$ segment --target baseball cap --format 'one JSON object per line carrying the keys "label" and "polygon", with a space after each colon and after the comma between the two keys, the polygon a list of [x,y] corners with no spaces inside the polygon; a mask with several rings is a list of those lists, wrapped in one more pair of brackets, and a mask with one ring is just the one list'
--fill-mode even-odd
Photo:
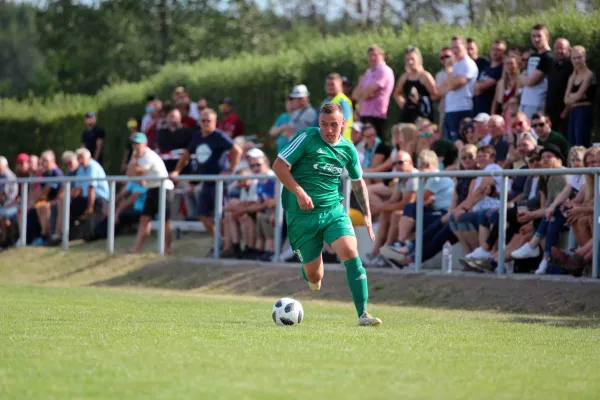
{"label": "baseball cap", "polygon": [[136,143],[147,143],[147,137],[144,133],[138,132],[137,132],[130,137],[131,142]]}
{"label": "baseball cap", "polygon": [[474,121],[482,123],[488,123],[488,122],[490,119],[490,115],[486,113],[480,113],[472,120]]}
{"label": "baseball cap", "polygon": [[224,98],[219,104],[222,104],[233,105],[233,101],[232,98],[228,97]]}
{"label": "baseball cap", "polygon": [[18,164],[22,164],[22,163],[30,161],[29,160],[29,155],[25,153],[19,153],[16,159],[16,163]]}
{"label": "baseball cap", "polygon": [[257,148],[253,148],[249,150],[248,150],[246,154],[248,157],[257,158],[264,157],[265,155],[263,151]]}
{"label": "baseball cap", "polygon": [[177,93],[185,92],[185,88],[183,86],[179,86],[175,88],[174,92]]}
{"label": "baseball cap", "polygon": [[302,98],[307,97],[309,96],[309,92],[306,86],[307,85],[302,84],[294,87],[289,96],[291,98]]}
{"label": "baseball cap", "polygon": [[352,127],[352,129],[358,131],[356,132],[362,133],[363,125],[363,123],[359,122],[353,122]]}
{"label": "baseball cap", "polygon": [[94,112],[90,111],[86,113],[84,117],[87,118],[92,118],[96,116],[96,114]]}
{"label": "baseball cap", "polygon": [[341,81],[342,79],[342,82],[346,84],[346,83],[350,83],[349,78],[345,76],[342,76]]}

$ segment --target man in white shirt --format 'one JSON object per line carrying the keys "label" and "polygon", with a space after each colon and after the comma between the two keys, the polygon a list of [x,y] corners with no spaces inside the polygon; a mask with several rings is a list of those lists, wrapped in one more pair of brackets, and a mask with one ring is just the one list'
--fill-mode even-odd
{"label": "man in white shirt", "polygon": [[471,117],[473,108],[473,99],[475,91],[475,85],[478,75],[478,69],[476,64],[467,54],[465,39],[459,36],[452,37],[451,46],[455,61],[451,66],[449,60],[446,69],[447,77],[445,81],[440,85],[439,89],[440,95],[445,96],[445,114],[443,124],[444,137],[454,142],[459,138],[459,131],[460,121],[464,118]]}
{"label": "man in white shirt", "polygon": [[[130,138],[133,143],[134,153],[128,166],[127,171],[127,176],[138,176],[143,180],[144,178],[168,178],[169,175],[164,162],[157,153],[147,147],[147,136],[143,133],[136,133]],[[144,242],[150,233],[152,220],[159,212],[159,196],[161,180],[146,180],[147,194],[139,224],[137,237],[135,246],[131,253],[138,253],[141,249]],[[170,221],[170,198],[168,191],[165,199],[166,215],[165,248],[166,254],[171,254],[172,228]],[[167,179],[165,185],[167,191],[173,190],[174,186],[173,182]]]}

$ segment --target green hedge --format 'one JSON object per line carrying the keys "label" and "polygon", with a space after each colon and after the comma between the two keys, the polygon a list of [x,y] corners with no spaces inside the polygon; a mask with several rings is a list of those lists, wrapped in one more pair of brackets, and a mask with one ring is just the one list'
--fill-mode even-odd
{"label": "green hedge", "polygon": [[[591,68],[598,72],[600,65],[600,11],[581,15],[573,11],[562,10],[531,16],[492,21],[482,28],[460,28],[444,25],[421,25],[417,30],[405,29],[398,34],[391,31],[372,35],[348,36],[317,42],[273,56],[255,56],[245,55],[222,61],[208,60],[186,65],[167,64],[158,74],[143,82],[118,84],[105,88],[94,97],[65,95],[48,100],[35,99],[28,102],[18,103],[9,99],[0,100],[0,153],[12,157],[19,152],[39,153],[49,147],[60,153],[66,149],[73,149],[80,144],[83,114],[89,110],[97,111],[99,122],[107,131],[106,152],[107,171],[117,173],[127,138],[126,117],[141,114],[146,95],[154,93],[166,99],[176,85],[184,85],[193,98],[204,96],[213,104],[224,95],[235,98],[237,109],[245,122],[247,134],[265,133],[283,108],[283,98],[295,84],[304,83],[309,87],[313,104],[318,104],[324,96],[323,82],[327,72],[336,71],[356,80],[367,66],[366,50],[371,43],[378,43],[386,50],[388,63],[398,75],[403,69],[403,51],[409,45],[416,45],[423,51],[425,67],[434,74],[440,69],[438,54],[440,47],[448,43],[450,37],[458,33],[476,38],[480,44],[482,54],[488,54],[491,41],[501,38],[507,40],[510,46],[530,47],[529,31],[532,24],[543,22],[549,26],[552,39],[562,36],[567,37],[573,45],[581,44],[588,49]],[[389,117],[392,121],[398,119],[398,109],[392,101]]]}

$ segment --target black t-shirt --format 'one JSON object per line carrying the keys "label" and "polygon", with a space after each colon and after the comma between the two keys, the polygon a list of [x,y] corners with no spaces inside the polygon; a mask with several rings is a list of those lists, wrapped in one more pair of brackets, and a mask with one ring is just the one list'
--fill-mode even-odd
{"label": "black t-shirt", "polygon": [[444,139],[440,139],[431,144],[431,150],[434,151],[440,160],[443,161],[444,167],[447,167],[455,163],[455,162],[458,157],[458,149],[454,143],[448,140]]}
{"label": "black t-shirt", "polygon": [[194,133],[191,142],[187,148],[188,152],[192,155],[194,167],[192,169],[194,173],[198,174],[215,175],[220,173],[224,170],[224,165],[221,161],[223,155],[233,147],[234,143],[230,137],[223,131],[216,129],[213,133],[205,137],[199,132]]}
{"label": "black t-shirt", "polygon": [[[553,51],[548,50],[536,55],[531,55],[531,57],[536,58],[534,57],[539,57],[539,61],[537,65],[537,69],[541,71],[547,76],[549,73],[551,68],[554,61],[554,56],[552,52]],[[564,97],[564,92],[563,95]]]}
{"label": "black t-shirt", "polygon": [[[177,150],[187,149],[192,140],[193,132],[190,128],[180,127],[173,131],[172,131],[167,128],[159,130],[157,136],[157,143],[158,153],[161,155]],[[174,157],[171,159],[165,159],[164,161],[168,172],[172,172],[175,168],[178,162],[178,158]]]}
{"label": "black t-shirt", "polygon": [[564,109],[564,96],[567,88],[568,80],[573,71],[573,66],[570,60],[566,60],[560,64],[554,60],[550,65],[550,68],[547,75],[548,84],[548,88],[545,108],[545,112],[552,118],[557,118]]}
{"label": "black t-shirt", "polygon": [[487,57],[481,56],[474,60],[478,68],[478,74],[480,74],[489,66],[490,62],[490,61]]}
{"label": "black t-shirt", "polygon": [[380,154],[384,156],[384,160],[388,158],[391,154],[392,150],[389,146],[382,142],[375,148],[374,154]]}
{"label": "black t-shirt", "polygon": [[[82,142],[84,147],[88,149],[93,157],[95,156],[97,139],[105,139],[105,132],[103,128],[97,125],[96,125],[89,130],[84,130],[82,134]],[[103,159],[104,145],[100,153],[97,161],[101,164]]]}
{"label": "black t-shirt", "polygon": [[[490,88],[474,98],[474,115],[481,113],[491,114],[491,108],[495,93],[496,85],[495,85]],[[503,64],[493,67],[490,63],[484,70],[479,72],[478,82],[483,82],[489,78],[495,79],[497,83],[501,79],[503,70]]]}

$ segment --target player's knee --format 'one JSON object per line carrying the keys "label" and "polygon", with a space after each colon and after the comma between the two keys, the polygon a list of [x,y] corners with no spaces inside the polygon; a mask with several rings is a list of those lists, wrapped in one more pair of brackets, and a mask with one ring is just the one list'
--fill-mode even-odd
{"label": "player's knee", "polygon": [[359,256],[357,249],[351,248],[346,248],[348,249],[343,249],[338,255],[340,259],[344,262],[345,261],[350,260]]}
{"label": "player's knee", "polygon": [[305,269],[306,276],[310,282],[315,283],[320,282],[323,278],[323,271],[319,270],[315,270],[311,271]]}

